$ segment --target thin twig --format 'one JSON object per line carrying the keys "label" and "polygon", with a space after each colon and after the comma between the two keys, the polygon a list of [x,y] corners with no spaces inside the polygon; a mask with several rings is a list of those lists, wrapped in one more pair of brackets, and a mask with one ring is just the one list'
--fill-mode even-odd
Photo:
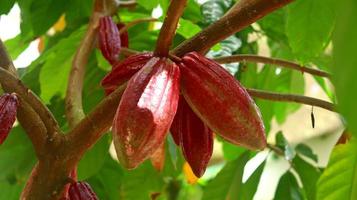
{"label": "thin twig", "polygon": [[191,51],[196,51],[203,54],[213,46],[222,40],[232,35],[253,23],[270,13],[288,4],[294,0],[239,0],[231,9],[227,14],[218,20],[190,39],[185,41],[176,48],[174,49],[173,53],[180,57],[187,53]]}
{"label": "thin twig", "polygon": [[47,130],[47,132],[49,139],[53,139],[53,136],[61,132],[61,131],[56,120],[52,114],[49,110],[32,91],[25,86],[22,82],[11,74],[6,70],[2,68],[0,68],[0,81],[2,85],[5,85],[9,88],[12,90],[8,92],[14,92],[23,98],[33,109],[39,116],[44,124]]}
{"label": "thin twig", "polygon": [[120,29],[119,33],[121,34],[123,33],[132,27],[138,24],[146,22],[154,22],[159,20],[155,18],[144,18],[142,19],[137,19],[130,22],[126,24],[125,25],[122,29]]}
{"label": "thin twig", "polygon": [[131,8],[136,6],[137,4],[138,3],[134,0],[130,0],[132,1],[121,1],[119,6],[122,8],[122,7],[126,8],[125,7]]}
{"label": "thin twig", "polygon": [[270,92],[254,89],[247,89],[248,93],[252,96],[257,98],[275,101],[288,102],[292,102],[304,104],[319,107],[333,112],[337,112],[335,104],[322,100],[310,97],[304,96],[299,95],[285,94]]}
{"label": "thin twig", "polygon": [[249,55],[239,54],[241,55],[236,55],[224,57],[215,58],[214,60],[222,64],[228,63],[241,62],[249,62],[260,63],[269,64],[282,67],[296,70],[318,76],[329,78],[331,78],[331,74],[325,71],[320,70],[306,67],[307,66],[300,65],[296,63],[289,61],[281,59],[267,57],[255,55]]}
{"label": "thin twig", "polygon": [[166,17],[162,26],[159,36],[157,40],[156,48],[154,52],[155,55],[162,56],[167,56],[173,39],[175,34],[178,22],[183,12],[187,2],[187,0],[175,0],[171,2],[167,12]]}

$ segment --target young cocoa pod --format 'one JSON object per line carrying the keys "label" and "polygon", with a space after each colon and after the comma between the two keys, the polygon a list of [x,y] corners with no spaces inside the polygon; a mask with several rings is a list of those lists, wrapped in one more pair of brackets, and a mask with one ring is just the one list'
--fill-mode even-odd
{"label": "young cocoa pod", "polygon": [[[69,189],[71,184],[69,183],[67,184],[66,184],[63,191],[62,196],[60,199],[61,200],[68,200],[69,198]],[[70,173],[68,177],[73,180],[76,181],[77,181],[77,165]]]}
{"label": "young cocoa pod", "polygon": [[110,16],[105,16],[107,17],[102,17],[99,22],[99,46],[103,56],[105,57],[110,64],[115,64],[118,60],[118,58],[121,46],[120,36],[118,28],[116,24],[115,24]]}
{"label": "young cocoa pod", "polygon": [[98,198],[88,183],[84,182],[74,182],[76,183],[71,183],[68,194],[69,198],[69,200],[98,200]]}
{"label": "young cocoa pod", "polygon": [[127,88],[124,92],[113,121],[113,138],[114,144],[119,160],[124,167],[131,169],[136,167],[155,152],[163,143],[166,135],[175,115],[177,107],[179,94],[179,83],[180,71],[176,64],[165,58],[152,57],[144,67],[129,80]]}
{"label": "young cocoa pod", "polygon": [[240,145],[252,150],[265,148],[266,144],[265,132],[259,109],[247,92],[234,77],[229,74],[226,70],[217,63],[194,52],[184,55],[180,69],[182,73],[181,90],[184,97],[192,109],[211,130],[233,144]]}
{"label": "young cocoa pod", "polygon": [[175,133],[175,135],[179,135],[180,143],[183,153],[184,157],[191,167],[193,172],[197,177],[201,177],[205,171],[212,154],[213,150],[213,133],[196,115],[191,109],[182,96],[180,96],[178,108],[177,112],[171,127],[171,133]]}
{"label": "young cocoa pod", "polygon": [[12,127],[14,122],[15,122],[18,104],[18,99],[16,95],[14,93],[12,94],[4,93],[0,98],[0,145],[4,142],[8,135]]}
{"label": "young cocoa pod", "polygon": [[[125,32],[120,33],[121,46],[124,47],[128,48],[129,46],[129,36],[128,31],[123,31]],[[117,25],[119,32],[126,26],[124,23],[118,23]]]}
{"label": "young cocoa pod", "polygon": [[150,160],[153,166],[157,171],[161,172],[163,170],[165,162],[165,142],[151,155]]}
{"label": "young cocoa pod", "polygon": [[126,59],[122,62],[115,64],[111,72],[105,76],[101,83],[102,87],[104,88],[107,95],[114,91],[116,88],[126,82],[137,72],[153,57],[152,53],[143,53],[145,54],[140,54],[131,56]]}

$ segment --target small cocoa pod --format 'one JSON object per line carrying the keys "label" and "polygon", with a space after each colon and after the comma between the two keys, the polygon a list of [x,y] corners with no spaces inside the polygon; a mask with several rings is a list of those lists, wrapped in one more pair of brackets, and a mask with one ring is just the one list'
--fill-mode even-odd
{"label": "small cocoa pod", "polygon": [[[70,183],[68,184],[66,184],[63,191],[62,196],[60,199],[61,200],[68,200],[69,198],[69,193]],[[76,181],[77,181],[77,165],[70,173],[68,177],[73,180]]]}
{"label": "small cocoa pod", "polygon": [[153,166],[157,171],[161,172],[163,170],[165,162],[165,142],[151,155],[150,160]]}
{"label": "small cocoa pod", "polygon": [[18,100],[17,96],[13,93],[12,94],[4,93],[0,98],[0,145],[4,142],[8,135],[12,127],[14,122],[15,122],[18,104]]}
{"label": "small cocoa pod", "polygon": [[226,70],[217,63],[194,52],[186,54],[183,58],[180,67],[182,73],[181,90],[184,97],[192,109],[211,130],[233,144],[240,145],[252,150],[266,148],[266,143],[265,132],[259,109],[247,92],[234,77],[229,74]]}
{"label": "small cocoa pod", "polygon": [[98,200],[98,198],[88,183],[84,182],[74,182],[76,183],[71,183],[68,193],[69,200]]}
{"label": "small cocoa pod", "polygon": [[[124,47],[128,48],[129,46],[129,36],[128,31],[123,31],[125,32],[120,33],[121,46]],[[119,32],[126,26],[124,23],[118,23],[117,25]]]}
{"label": "small cocoa pod", "polygon": [[183,152],[184,157],[191,167],[193,172],[197,177],[201,177],[205,171],[212,154],[213,150],[213,133],[196,115],[191,109],[182,96],[180,96],[178,108],[173,122],[170,131],[175,135],[179,135],[180,144]]}
{"label": "small cocoa pod", "polygon": [[137,72],[153,57],[152,53],[143,53],[145,54],[140,54],[131,56],[126,59],[122,62],[115,64],[111,72],[105,76],[101,83],[102,87],[104,88],[107,95],[114,91],[117,87],[125,83],[126,82]]}
{"label": "small cocoa pod", "polygon": [[118,61],[118,57],[120,52],[121,44],[119,31],[117,25],[115,24],[110,16],[105,16],[107,17],[102,17],[99,22],[99,46],[103,56],[105,57],[110,64],[114,64]]}
{"label": "small cocoa pod", "polygon": [[126,90],[124,92],[113,121],[113,138],[114,144],[119,160],[123,166],[129,169],[133,169],[149,157],[162,145],[173,120],[177,107],[179,95],[179,83],[180,71],[176,64],[165,58],[152,57],[144,67],[129,80]]}

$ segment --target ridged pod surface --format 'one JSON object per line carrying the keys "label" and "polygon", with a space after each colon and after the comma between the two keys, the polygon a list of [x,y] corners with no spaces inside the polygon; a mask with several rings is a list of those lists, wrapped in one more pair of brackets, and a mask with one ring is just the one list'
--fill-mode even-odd
{"label": "ridged pod surface", "polygon": [[205,171],[212,154],[213,150],[213,133],[201,120],[191,109],[182,96],[180,98],[177,112],[173,122],[170,130],[172,134],[178,136],[179,142],[183,152],[184,157],[191,167],[193,172],[197,177],[201,177]]}
{"label": "ridged pod surface", "polygon": [[113,139],[118,158],[122,165],[128,169],[132,169],[136,167],[155,152],[163,143],[174,117],[177,107],[179,95],[179,83],[180,73],[179,68],[176,64],[165,58],[152,57],[144,67],[129,80],[128,85],[123,95],[117,110],[113,123]]}
{"label": "ridged pod surface", "polygon": [[85,182],[76,182],[71,184],[69,189],[68,194],[69,200],[98,200],[98,198],[97,196],[93,191],[89,184]]}
{"label": "ridged pod surface", "polygon": [[153,57],[152,53],[143,53],[145,54],[140,54],[131,56],[126,59],[122,62],[115,64],[111,72],[105,76],[101,83],[102,87],[104,88],[107,95],[114,91],[116,88],[126,82],[137,72]]}
{"label": "ridged pod surface", "polygon": [[[120,33],[121,46],[124,47],[128,48],[129,46],[129,36],[128,31],[124,31],[123,33]],[[123,23],[118,23],[117,26],[119,31],[121,31],[121,29],[123,29],[126,25]]]}
{"label": "ridged pod surface", "polygon": [[107,17],[102,17],[99,22],[99,46],[103,56],[106,58],[109,63],[114,64],[118,61],[118,57],[120,52],[121,44],[119,31],[117,25],[115,24],[110,16],[105,16]]}
{"label": "ridged pod surface", "polygon": [[15,94],[11,94],[5,93],[0,98],[0,145],[4,142],[8,135],[12,127],[14,122],[15,122],[18,104],[18,99],[16,95]]}
{"label": "ridged pod surface", "polygon": [[182,74],[181,83],[181,92],[192,109],[211,130],[233,144],[240,145],[253,150],[266,148],[266,142],[264,126],[262,121],[260,112],[258,108],[247,92],[234,77],[229,74],[226,70],[217,63],[195,52],[191,52],[184,56],[180,65],[180,69]]}

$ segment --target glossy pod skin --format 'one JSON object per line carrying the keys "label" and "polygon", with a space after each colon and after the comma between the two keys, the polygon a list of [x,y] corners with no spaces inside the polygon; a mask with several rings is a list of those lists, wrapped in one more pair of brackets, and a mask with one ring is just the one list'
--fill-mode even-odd
{"label": "glossy pod skin", "polygon": [[217,63],[195,52],[192,52],[185,55],[182,59],[180,66],[182,76],[181,81],[181,92],[192,109],[207,126],[214,132],[233,144],[240,145],[252,150],[262,149],[266,147],[266,142],[264,126],[262,121],[260,112],[255,103],[246,91],[234,77],[229,74],[226,70]]}
{"label": "glossy pod skin", "polygon": [[126,82],[137,72],[153,57],[152,53],[143,53],[145,54],[140,54],[131,56],[126,59],[122,62],[118,63],[114,65],[112,71],[104,77],[101,83],[102,87],[104,88],[107,95],[108,95],[112,92],[119,86],[125,83]]}
{"label": "glossy pod skin", "polygon": [[115,24],[110,16],[105,16],[107,17],[102,17],[99,22],[99,46],[102,53],[102,54],[110,64],[114,64],[118,61],[118,57],[120,52],[121,46],[120,36],[118,28],[116,24]]}
{"label": "glossy pod skin", "polygon": [[119,104],[113,123],[113,139],[118,158],[122,165],[128,169],[132,169],[136,167],[155,152],[163,143],[175,115],[177,107],[179,95],[179,83],[180,73],[179,68],[176,64],[165,58],[152,57],[146,64],[146,65],[131,78]]}
{"label": "glossy pod skin", "polygon": [[[129,46],[129,36],[128,31],[124,31],[123,33],[120,33],[121,46],[124,47],[128,48]],[[118,22],[117,27],[119,31],[125,27],[125,24],[123,23],[119,23]]]}
{"label": "glossy pod skin", "polygon": [[4,93],[0,98],[0,145],[4,142],[8,135],[14,123],[16,118],[17,109],[19,102],[18,104],[18,99],[16,95],[14,93],[12,94]]}
{"label": "glossy pod skin", "polygon": [[68,193],[68,200],[98,200],[98,198],[97,196],[93,191],[89,184],[85,182],[75,182],[70,185]]}
{"label": "glossy pod skin", "polygon": [[177,137],[175,140],[179,140],[179,143],[182,149],[184,157],[191,167],[193,172],[197,177],[201,177],[204,173],[207,167],[209,161],[212,155],[213,149],[213,133],[197,116],[191,109],[183,97],[184,96],[180,96],[180,98],[177,112],[171,127],[171,133]]}

